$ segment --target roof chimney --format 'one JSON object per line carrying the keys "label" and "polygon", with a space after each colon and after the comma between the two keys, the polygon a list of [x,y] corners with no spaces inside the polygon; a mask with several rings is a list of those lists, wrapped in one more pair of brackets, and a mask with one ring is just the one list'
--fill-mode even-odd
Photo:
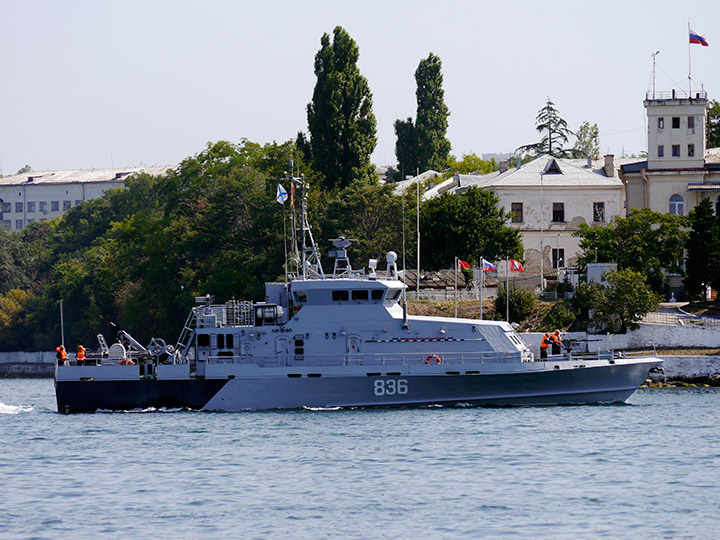
{"label": "roof chimney", "polygon": [[614,177],[615,175],[614,158],[614,154],[605,154],[604,157],[604,165],[603,169],[607,177]]}
{"label": "roof chimney", "polygon": [[499,166],[499,172],[502,173],[507,171],[508,169],[508,161],[506,160],[501,160]]}

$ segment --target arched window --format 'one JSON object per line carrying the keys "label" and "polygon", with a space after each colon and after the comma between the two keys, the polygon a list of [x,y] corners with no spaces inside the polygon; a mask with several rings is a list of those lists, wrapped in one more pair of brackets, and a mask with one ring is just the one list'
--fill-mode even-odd
{"label": "arched window", "polygon": [[676,194],[671,196],[669,202],[669,210],[670,214],[679,215],[684,215],[684,198],[680,195]]}

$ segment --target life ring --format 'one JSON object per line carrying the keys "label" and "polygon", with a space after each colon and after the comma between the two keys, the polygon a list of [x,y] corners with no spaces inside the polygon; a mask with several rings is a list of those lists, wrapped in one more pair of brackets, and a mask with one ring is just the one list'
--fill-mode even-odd
{"label": "life ring", "polygon": [[120,365],[134,365],[134,362],[130,359],[123,358],[120,362]]}
{"label": "life ring", "polygon": [[425,359],[425,363],[426,365],[430,364],[433,359],[437,364],[441,364],[441,360],[439,356],[435,354],[431,354]]}

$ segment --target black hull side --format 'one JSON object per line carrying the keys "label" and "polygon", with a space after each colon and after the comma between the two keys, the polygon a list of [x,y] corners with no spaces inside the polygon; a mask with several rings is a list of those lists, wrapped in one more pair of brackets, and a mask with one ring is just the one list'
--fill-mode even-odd
{"label": "black hull side", "polygon": [[123,410],[142,409],[151,407],[160,408],[180,408],[201,409],[227,383],[228,379],[190,379],[186,380],[132,380],[110,381],[55,381],[58,413],[71,413],[94,412],[98,410]]}

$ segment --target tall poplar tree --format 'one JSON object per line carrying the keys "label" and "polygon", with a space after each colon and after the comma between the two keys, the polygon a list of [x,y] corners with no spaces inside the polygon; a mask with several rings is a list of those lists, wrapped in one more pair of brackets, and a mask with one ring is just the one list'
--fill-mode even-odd
{"label": "tall poplar tree", "polygon": [[427,58],[421,60],[415,73],[417,88],[416,92],[417,106],[416,119],[414,125],[411,118],[396,121],[394,125],[397,138],[396,147],[396,155],[400,168],[406,171],[415,171],[417,166],[421,170],[434,169],[441,170],[445,168],[451,147],[450,141],[446,137],[450,112],[444,101],[442,63],[439,57],[430,52]]}
{"label": "tall poplar tree", "polygon": [[699,299],[704,299],[705,287],[711,285],[718,288],[720,275],[718,268],[720,264],[720,224],[716,215],[714,215],[712,202],[706,197],[690,212],[688,217],[691,227],[685,246],[687,256],[685,269],[687,274],[684,280],[684,285],[689,297],[694,300]]}
{"label": "tall poplar tree", "polygon": [[375,175],[370,157],[376,146],[376,121],[372,107],[372,95],[366,78],[361,75],[357,65],[359,49],[356,43],[341,26],[334,28],[332,44],[327,33],[322,36],[320,49],[315,58],[315,73],[317,78],[312,100],[307,107],[311,160],[314,169],[325,176],[325,182],[328,187],[347,187],[353,179],[371,179]]}

